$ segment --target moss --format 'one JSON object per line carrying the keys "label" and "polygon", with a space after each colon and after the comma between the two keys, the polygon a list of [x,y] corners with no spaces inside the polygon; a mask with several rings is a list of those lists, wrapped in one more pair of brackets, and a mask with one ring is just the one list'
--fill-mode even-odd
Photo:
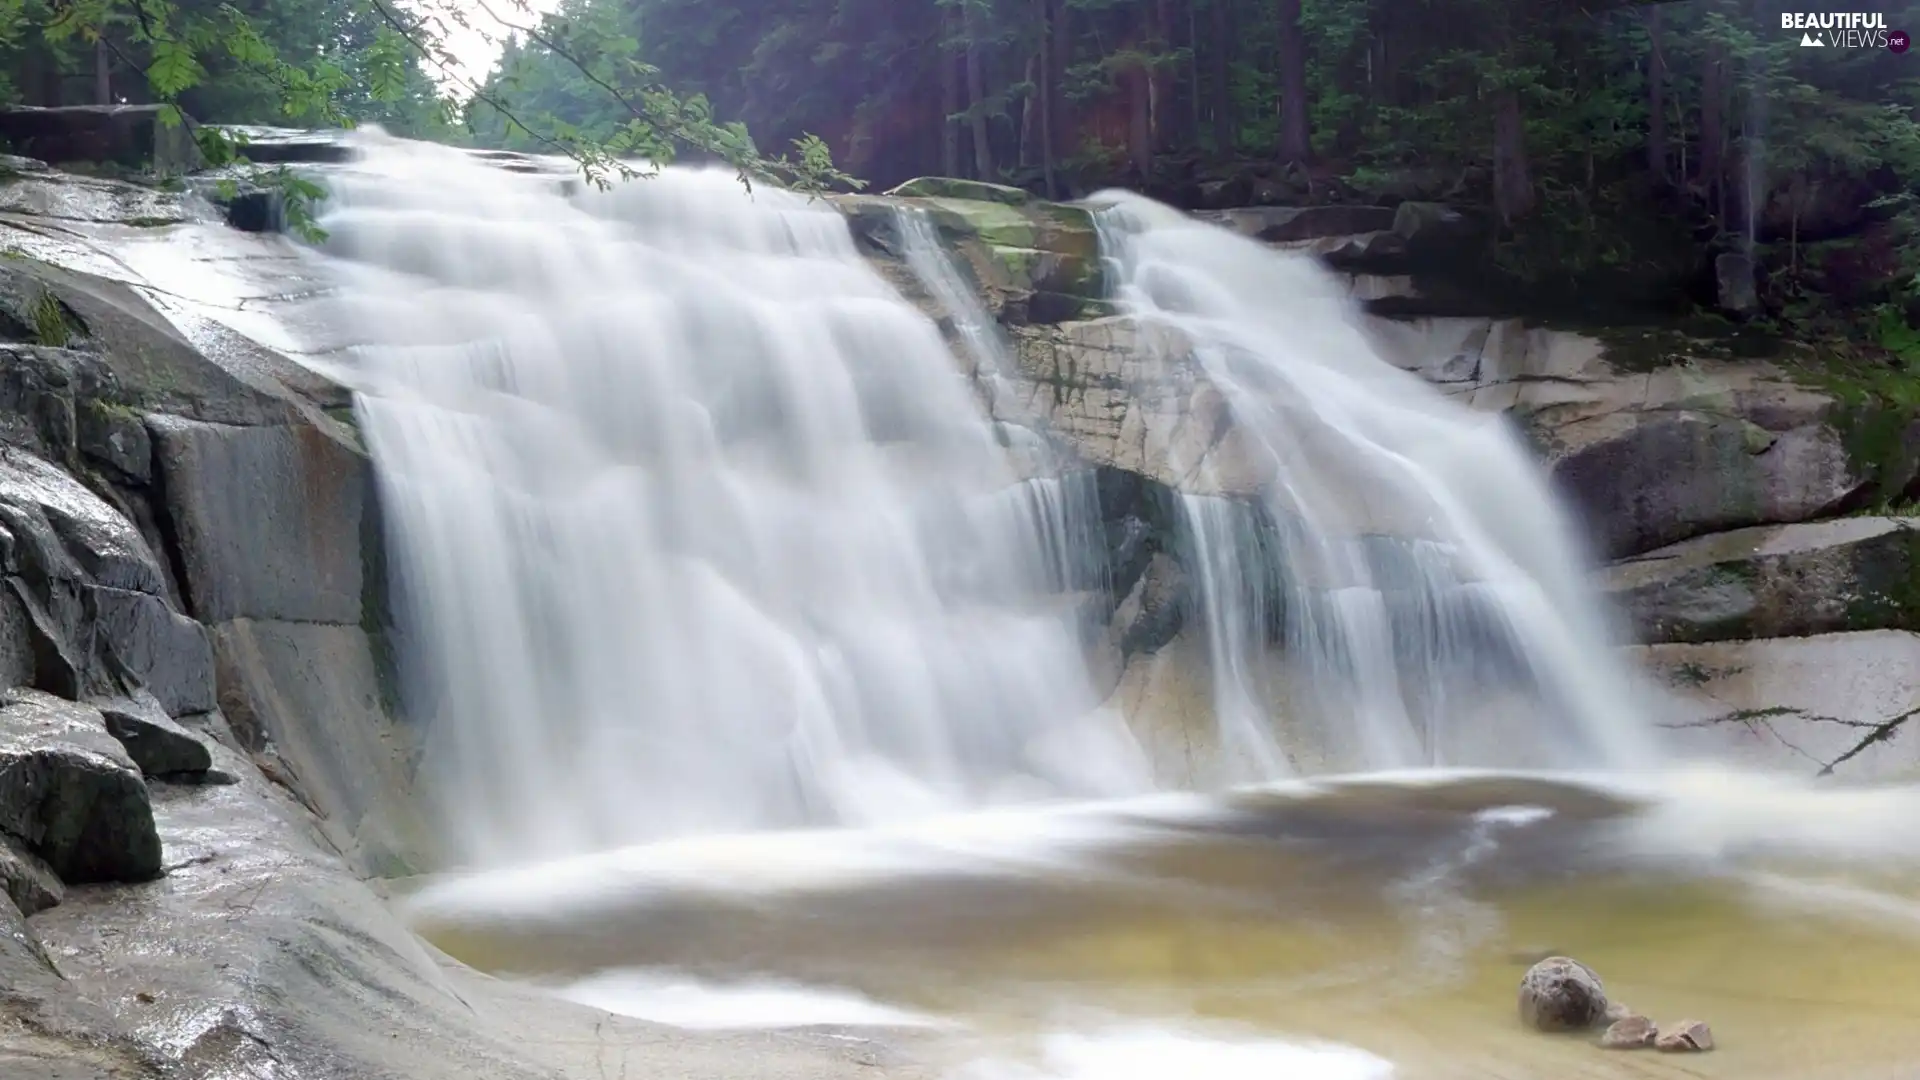
{"label": "moss", "polygon": [[943,198],[929,198],[928,202],[939,228],[953,235],[975,237],[992,246],[1012,248],[1037,248],[1039,231],[1035,223],[1027,214],[1006,205],[984,201]]}
{"label": "moss", "polygon": [[1896,528],[1881,536],[1854,546],[1852,553],[1851,579],[1854,589],[1847,598],[1846,630],[1920,630],[1920,531],[1907,528]]}
{"label": "moss", "polygon": [[1572,320],[1545,320],[1542,325],[1550,329],[1578,333],[1597,339],[1605,346],[1607,360],[1619,370],[1642,373],[1655,371],[1698,360],[1731,360],[1772,358],[1783,355],[1784,346],[1780,339],[1765,327],[1740,327],[1716,316],[1699,314],[1665,323],[1651,324],[1611,324]]}

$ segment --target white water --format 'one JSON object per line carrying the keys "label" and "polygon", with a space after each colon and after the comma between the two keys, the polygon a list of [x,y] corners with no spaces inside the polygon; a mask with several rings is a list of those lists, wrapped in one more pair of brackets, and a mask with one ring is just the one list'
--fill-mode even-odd
{"label": "white water", "polygon": [[936,328],[866,266],[835,209],[775,190],[746,193],[729,173],[674,169],[648,181],[564,197],[552,178],[508,173],[446,149],[368,136],[365,161],[327,178],[333,196],[321,220],[354,322],[372,342],[357,353],[364,428],[379,467],[417,699],[433,738],[426,759],[466,860],[500,864],[692,833],[886,821],[993,802],[1140,790],[1146,773],[1122,724],[1096,707],[1068,621],[1031,600],[1053,572],[1044,497],[1020,488]]}
{"label": "white water", "polygon": [[[1128,193],[1105,193],[1102,222],[1125,309],[1178,329],[1228,403],[1268,483],[1249,503],[1189,497],[1186,523],[1203,594],[1219,724],[1242,762],[1256,763],[1253,779],[1288,766],[1313,772],[1435,765],[1597,767],[1636,765],[1649,760],[1645,701],[1611,651],[1602,616],[1583,573],[1586,562],[1541,475],[1502,418],[1472,411],[1378,356],[1333,277],[1306,256],[1281,253]],[[1267,646],[1284,644],[1289,696],[1304,716],[1275,717]]]}

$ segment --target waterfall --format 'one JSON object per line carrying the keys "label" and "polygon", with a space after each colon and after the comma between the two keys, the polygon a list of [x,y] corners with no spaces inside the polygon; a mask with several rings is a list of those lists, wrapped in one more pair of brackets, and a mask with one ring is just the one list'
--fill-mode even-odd
{"label": "waterfall", "polygon": [[1142,789],[1147,773],[1121,721],[1097,709],[1072,615],[1036,595],[1060,574],[1073,513],[1048,486],[1024,485],[936,328],[867,266],[832,206],[764,187],[749,193],[727,172],[676,168],[607,190],[572,190],[556,176],[503,171],[447,148],[361,135],[362,160],[328,176],[324,251],[350,321],[370,342],[353,350],[361,421],[380,475],[409,674],[429,741],[423,764],[464,862],[485,865],[588,851],[680,834],[881,821],[1035,796],[1119,794]]}
{"label": "waterfall", "polygon": [[[1175,329],[1226,401],[1266,481],[1243,499],[1186,497],[1187,562],[1197,569],[1220,734],[1244,775],[1437,765],[1599,767],[1645,762],[1650,751],[1633,679],[1614,657],[1577,542],[1539,471],[1502,418],[1473,411],[1378,356],[1335,279],[1306,256],[1278,252],[1132,194],[1102,194],[1102,239],[1125,310]],[[1174,462],[1177,473],[1204,463]]]}

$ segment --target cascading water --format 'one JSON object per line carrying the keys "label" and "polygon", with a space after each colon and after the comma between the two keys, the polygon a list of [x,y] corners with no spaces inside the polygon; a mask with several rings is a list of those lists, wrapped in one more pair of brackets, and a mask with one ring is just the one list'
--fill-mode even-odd
{"label": "cascading water", "polygon": [[[1126,310],[1173,328],[1229,404],[1265,482],[1246,499],[1186,498],[1186,524],[1201,589],[1221,733],[1240,761],[1310,772],[1437,765],[1603,767],[1645,760],[1644,723],[1630,678],[1614,659],[1574,539],[1537,469],[1500,418],[1471,411],[1378,356],[1333,278],[1305,256],[1280,253],[1127,192],[1101,195],[1103,239]],[[1176,472],[1206,464],[1176,461]]]}
{"label": "cascading water", "polygon": [[558,177],[509,173],[448,149],[371,137],[361,162],[332,176],[323,225],[352,321],[378,339],[355,357],[365,432],[380,469],[414,674],[432,739],[427,758],[465,858],[480,864],[593,850],[685,833],[911,818],[924,812],[1049,793],[1082,795],[1136,790],[1145,776],[1121,721],[1097,712],[1076,638],[1061,612],[1028,602],[1054,574],[1032,492],[1022,492],[936,329],[864,264],[836,210],[778,190],[747,192],[726,172],[672,169],[646,181],[564,195]]}

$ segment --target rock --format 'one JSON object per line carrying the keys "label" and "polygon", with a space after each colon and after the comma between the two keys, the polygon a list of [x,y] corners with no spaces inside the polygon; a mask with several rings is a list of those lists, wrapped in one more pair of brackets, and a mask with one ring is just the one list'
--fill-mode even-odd
{"label": "rock", "polygon": [[1529,1026],[1544,1032],[1575,1031],[1593,1027],[1605,1018],[1608,1004],[1602,983],[1596,974],[1577,961],[1564,957],[1551,957],[1536,964],[1527,971],[1521,982],[1518,999],[1520,1018]]}
{"label": "rock", "polygon": [[220,624],[215,633],[220,669],[221,709],[241,745],[256,752],[270,747],[289,768],[302,794],[324,816],[320,826],[334,846],[370,872],[387,873],[421,861],[423,846],[409,799],[413,746],[410,732],[393,721],[373,645],[361,627],[240,620]]}
{"label": "rock", "polygon": [[160,875],[161,847],[154,825],[149,793],[134,763],[109,732],[99,711],[35,691],[13,690],[3,699],[9,703],[0,710],[0,830],[17,838],[69,885],[107,881],[146,881]]}
{"label": "rock", "polygon": [[1165,326],[1118,317],[1073,322],[1051,327],[1015,327],[1016,392],[992,403],[998,420],[1045,425],[1086,463],[1135,473],[1168,488],[1194,494],[1248,495],[1260,489],[1270,470],[1245,442],[1246,435],[1231,423],[1225,398],[1199,369],[1183,336]]}
{"label": "rock", "polygon": [[285,128],[255,125],[223,125],[222,129],[241,143],[241,152],[248,161],[258,164],[334,164],[355,161],[360,155],[358,149],[348,143],[334,131]]}
{"label": "rock", "polygon": [[149,421],[169,514],[177,537],[191,611],[205,623],[245,618],[356,625],[362,616],[364,513],[372,491],[369,461],[354,448],[311,426],[233,427],[153,415]]}
{"label": "rock", "polygon": [[1710,535],[1652,551],[1612,567],[1605,576],[1607,592],[1634,620],[1641,641],[1652,643],[1800,637],[1843,631],[1920,628],[1920,518],[1853,517],[1821,522],[1757,527]]}
{"label": "rock", "polygon": [[1395,207],[1391,230],[1403,240],[1408,256],[1426,265],[1469,263],[1484,255],[1487,237],[1484,223],[1453,207],[1441,203],[1410,201]]}
{"label": "rock", "polygon": [[1714,1042],[1708,1025],[1703,1022],[1691,1020],[1683,1020],[1672,1024],[1665,1024],[1660,1026],[1654,1045],[1659,1051],[1669,1053],[1692,1052],[1704,1052],[1714,1049]]}
{"label": "rock", "polygon": [[885,194],[890,198],[939,198],[997,203],[1012,206],[1024,206],[1036,200],[1034,195],[1022,189],[978,181],[952,178],[922,177],[904,182]]}
{"label": "rock", "polygon": [[152,444],[144,423],[138,414],[127,408],[92,399],[77,410],[77,447],[89,459],[111,467],[122,477],[136,485],[145,485],[151,480],[152,460]]}
{"label": "rock", "polygon": [[1712,760],[1755,769],[1811,775],[1829,772],[1849,783],[1906,782],[1920,769],[1920,740],[1901,736],[1920,719],[1912,716],[1914,686],[1920,685],[1920,634],[1897,631],[1868,631],[1797,638],[1645,646],[1626,651],[1669,687],[1668,706],[1659,716],[1663,740],[1676,758]]}
{"label": "rock", "polygon": [[30,916],[56,905],[64,898],[65,886],[51,868],[13,837],[0,833],[0,892],[10,899],[22,915]]}
{"label": "rock", "polygon": [[1114,612],[1111,630],[1123,658],[1139,653],[1151,653],[1163,647],[1180,632],[1189,600],[1187,575],[1175,560],[1162,552],[1151,557],[1144,572]]}
{"label": "rock", "polygon": [[1394,209],[1375,206],[1260,206],[1197,214],[1201,219],[1215,221],[1244,236],[1272,243],[1309,241],[1322,238],[1393,232],[1395,217]]}
{"label": "rock", "polygon": [[1610,1000],[1605,1015],[1605,1019],[1609,1024],[1632,1017],[1640,1015],[1625,1003]]}
{"label": "rock", "polygon": [[1601,1036],[1599,1044],[1602,1049],[1636,1049],[1654,1046],[1658,1032],[1653,1022],[1645,1016],[1630,1015],[1613,1021]]}
{"label": "rock", "polygon": [[1754,266],[1746,256],[1728,253],[1716,256],[1714,267],[1717,289],[1717,303],[1722,310],[1739,315],[1753,314],[1760,309]]}
{"label": "rock", "polygon": [[92,619],[104,655],[124,684],[130,675],[132,686],[150,691],[168,716],[208,711],[215,703],[213,651],[206,630],[202,625],[178,613],[160,596],[96,586],[86,592],[87,610]]}
{"label": "rock", "polygon": [[187,124],[163,124],[161,105],[87,105],[44,108],[17,105],[0,111],[0,135],[17,152],[53,164],[82,162],[113,164],[167,176],[200,168],[203,160]]}
{"label": "rock", "polygon": [[1602,553],[1614,559],[1640,553],[1701,534],[1761,524],[1802,521],[1829,514],[1869,486],[1869,479],[1856,471],[1838,431],[1824,424],[1810,424],[1777,434],[1737,416],[1678,409],[1664,414],[1620,418],[1621,431],[1568,453],[1553,464],[1553,477],[1592,529]]}
{"label": "rock", "polygon": [[207,745],[172,719],[152,694],[143,692],[133,697],[96,702],[108,731],[117,739],[146,777],[153,778],[205,773],[212,768],[212,759]]}

